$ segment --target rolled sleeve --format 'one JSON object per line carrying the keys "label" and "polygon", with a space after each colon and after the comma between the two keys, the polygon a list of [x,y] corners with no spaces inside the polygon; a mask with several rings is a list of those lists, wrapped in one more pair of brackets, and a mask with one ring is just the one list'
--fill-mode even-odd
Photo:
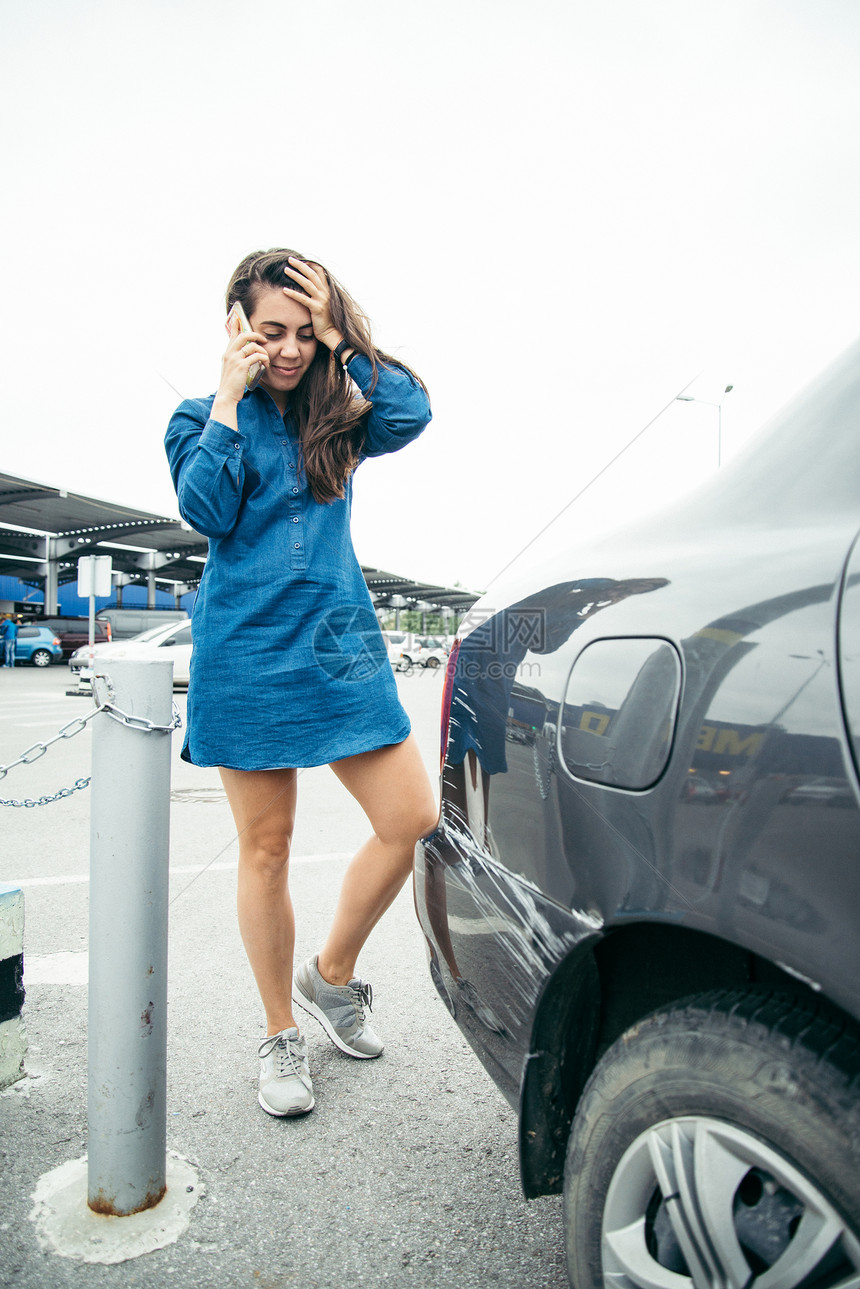
{"label": "rolled sleeve", "polygon": [[244,434],[210,418],[208,414],[211,403],[189,401],[182,404],[171,419],[165,439],[165,446],[182,519],[203,535],[214,538],[226,536],[235,527],[242,498],[244,479],[243,454],[246,440]]}
{"label": "rolled sleeve", "polygon": [[399,450],[418,437],[428,425],[432,415],[429,400],[424,389],[407,371],[400,367],[378,364],[378,377],[376,385],[370,390],[373,372],[371,360],[362,354],[357,354],[348,364],[349,374],[371,405],[366,425],[365,441],[361,454],[362,458],[378,456]]}

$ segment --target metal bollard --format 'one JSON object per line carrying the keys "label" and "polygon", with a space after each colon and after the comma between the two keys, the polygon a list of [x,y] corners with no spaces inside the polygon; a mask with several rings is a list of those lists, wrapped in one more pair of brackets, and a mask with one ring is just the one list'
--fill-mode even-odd
{"label": "metal bollard", "polygon": [[[166,1060],[168,860],[171,737],[167,734],[135,728],[101,713],[93,720],[91,834],[88,1059],[88,1208],[99,1214],[126,1216],[158,1205],[166,1190]],[[164,726],[170,722],[172,707],[172,661],[142,662],[127,660],[110,661],[106,668],[114,694],[105,691],[105,680],[98,681],[100,702],[106,699],[128,714]]]}

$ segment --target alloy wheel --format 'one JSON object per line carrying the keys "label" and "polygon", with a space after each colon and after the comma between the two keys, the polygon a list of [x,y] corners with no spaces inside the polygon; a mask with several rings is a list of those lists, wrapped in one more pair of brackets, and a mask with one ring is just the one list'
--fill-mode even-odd
{"label": "alloy wheel", "polygon": [[665,1120],[638,1136],[620,1159],[607,1193],[603,1219],[602,1254],[605,1283],[619,1289],[709,1289],[716,1284],[731,1289],[795,1289],[813,1283],[823,1289],[860,1289],[860,1242],[815,1185],[782,1155],[749,1132],[710,1117],[691,1116]]}

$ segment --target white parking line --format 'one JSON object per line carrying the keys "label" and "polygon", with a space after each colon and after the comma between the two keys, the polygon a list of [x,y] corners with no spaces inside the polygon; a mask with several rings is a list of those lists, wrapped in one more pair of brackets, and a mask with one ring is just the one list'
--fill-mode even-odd
{"label": "white parking line", "polygon": [[42,705],[29,704],[18,709],[10,710],[0,704],[0,711],[4,720],[9,722],[28,718],[55,719],[60,723],[64,723],[74,717],[75,713],[68,708],[50,707]]}
{"label": "white parking line", "polygon": [[65,701],[63,695],[53,694],[33,695],[28,697],[14,696],[0,696],[0,706],[11,708],[31,708],[49,706],[59,709],[71,708],[76,706]]}
{"label": "white parking line", "polygon": [[88,950],[75,952],[61,952],[53,954],[29,955],[24,960],[24,979],[25,987],[35,984],[88,985]]}
{"label": "white parking line", "polygon": [[[20,888],[87,883],[90,879],[88,873],[54,877],[38,877],[18,879],[4,879],[5,883]],[[222,861],[208,864],[181,866],[170,866],[169,876],[238,869],[238,861]],[[319,863],[345,860],[351,858],[351,852],[335,852],[315,855],[294,856],[290,858],[290,865]]]}
{"label": "white parking line", "polygon": [[63,697],[57,694],[46,694],[33,691],[28,693],[13,695],[7,695],[0,700],[4,706],[29,706],[34,703],[51,704],[58,706],[69,706],[63,702]]}
{"label": "white parking line", "polygon": [[[35,728],[42,728],[56,724],[59,725],[66,723],[63,719],[64,713],[57,717],[46,716],[43,720],[26,722],[18,721],[10,721],[9,723],[12,728],[20,729]],[[89,732],[89,726],[87,726],[85,731]]]}

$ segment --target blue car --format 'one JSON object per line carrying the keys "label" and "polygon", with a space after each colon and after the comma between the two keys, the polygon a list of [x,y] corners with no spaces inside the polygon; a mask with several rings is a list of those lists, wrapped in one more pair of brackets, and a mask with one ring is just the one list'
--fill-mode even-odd
{"label": "blue car", "polygon": [[62,660],[63,653],[61,641],[50,629],[40,626],[23,626],[19,628],[16,642],[15,661],[29,663],[38,667],[45,667]]}

